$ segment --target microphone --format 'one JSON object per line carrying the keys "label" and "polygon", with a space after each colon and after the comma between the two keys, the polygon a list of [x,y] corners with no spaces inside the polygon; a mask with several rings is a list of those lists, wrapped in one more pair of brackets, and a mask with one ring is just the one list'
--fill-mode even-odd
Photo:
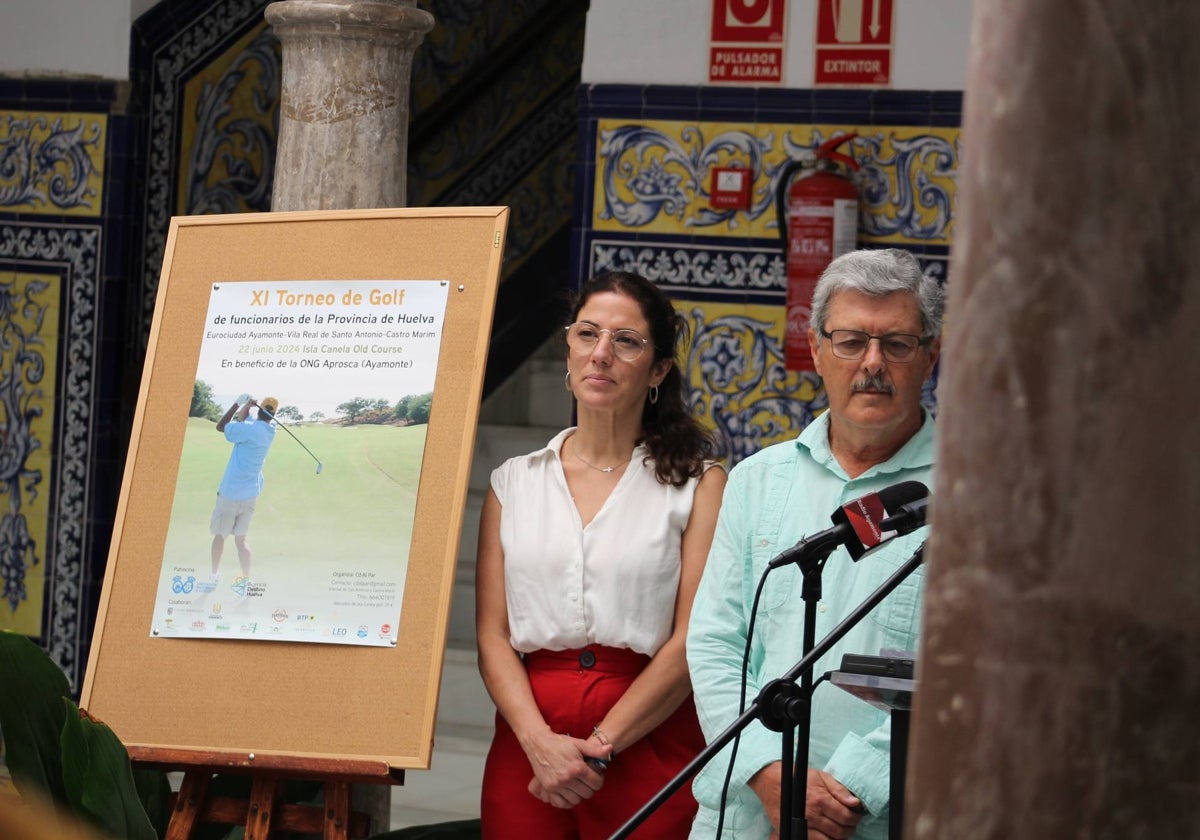
{"label": "microphone", "polygon": [[877,493],[870,493],[839,507],[831,516],[835,526],[807,537],[768,562],[768,568],[773,569],[814,557],[824,557],[841,545],[845,544],[852,559],[856,561],[868,551],[895,535],[894,528],[884,527],[893,517],[888,513],[919,501],[927,500],[929,489],[919,481],[906,481],[883,489]]}
{"label": "microphone", "polygon": [[930,500],[926,497],[900,506],[894,513],[883,520],[880,524],[881,531],[894,531],[899,535],[907,535],[925,525],[927,520]]}
{"label": "microphone", "polygon": [[921,524],[916,525],[901,533],[895,527],[887,527],[893,511],[904,510],[910,506],[927,502],[929,491],[925,485],[916,481],[907,481],[885,488],[877,494],[869,494],[840,507],[830,517],[835,524],[849,524],[853,530],[853,538],[847,539],[846,548],[853,561],[859,560],[866,552],[900,533],[908,534]]}

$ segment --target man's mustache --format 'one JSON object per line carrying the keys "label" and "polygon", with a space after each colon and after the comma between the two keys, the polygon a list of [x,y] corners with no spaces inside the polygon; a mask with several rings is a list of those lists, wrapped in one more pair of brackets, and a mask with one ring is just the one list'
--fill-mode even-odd
{"label": "man's mustache", "polygon": [[852,383],[852,393],[864,391],[883,392],[890,396],[894,395],[894,386],[880,375],[870,375]]}

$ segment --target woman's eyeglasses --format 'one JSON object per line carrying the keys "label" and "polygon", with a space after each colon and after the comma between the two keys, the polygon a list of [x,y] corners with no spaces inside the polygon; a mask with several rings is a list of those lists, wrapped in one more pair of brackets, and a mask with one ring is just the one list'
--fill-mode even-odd
{"label": "woman's eyeglasses", "polygon": [[571,350],[578,353],[590,353],[598,343],[603,333],[608,333],[614,355],[623,361],[631,362],[640,357],[650,342],[635,330],[627,329],[612,330],[600,328],[588,322],[580,321],[565,327],[567,343]]}

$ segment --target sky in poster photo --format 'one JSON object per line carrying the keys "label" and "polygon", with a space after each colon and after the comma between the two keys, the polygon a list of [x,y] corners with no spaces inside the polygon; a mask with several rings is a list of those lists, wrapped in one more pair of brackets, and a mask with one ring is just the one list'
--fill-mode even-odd
{"label": "sky in poster photo", "polygon": [[[261,471],[263,478],[242,552],[233,536],[214,540],[208,525],[239,434],[261,432],[252,408],[241,429],[219,431],[213,416],[188,417],[150,634],[157,637],[240,638],[370,645],[393,645],[399,621],[426,431],[443,332],[448,286],[444,281],[217,282],[212,285],[196,376],[223,413],[233,402],[278,400],[278,409]],[[422,407],[407,414],[397,408],[411,403]],[[211,569],[214,552],[218,560],[215,578]]]}

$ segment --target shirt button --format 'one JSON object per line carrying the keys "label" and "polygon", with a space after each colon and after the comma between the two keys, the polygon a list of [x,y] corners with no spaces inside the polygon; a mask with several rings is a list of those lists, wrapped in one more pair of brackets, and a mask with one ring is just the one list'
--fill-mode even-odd
{"label": "shirt button", "polygon": [[818,611],[823,613],[827,611],[827,606],[825,603],[821,603],[818,608],[820,610]]}
{"label": "shirt button", "polygon": [[759,543],[761,547],[765,547],[769,544],[769,540],[765,538],[762,538]]}

